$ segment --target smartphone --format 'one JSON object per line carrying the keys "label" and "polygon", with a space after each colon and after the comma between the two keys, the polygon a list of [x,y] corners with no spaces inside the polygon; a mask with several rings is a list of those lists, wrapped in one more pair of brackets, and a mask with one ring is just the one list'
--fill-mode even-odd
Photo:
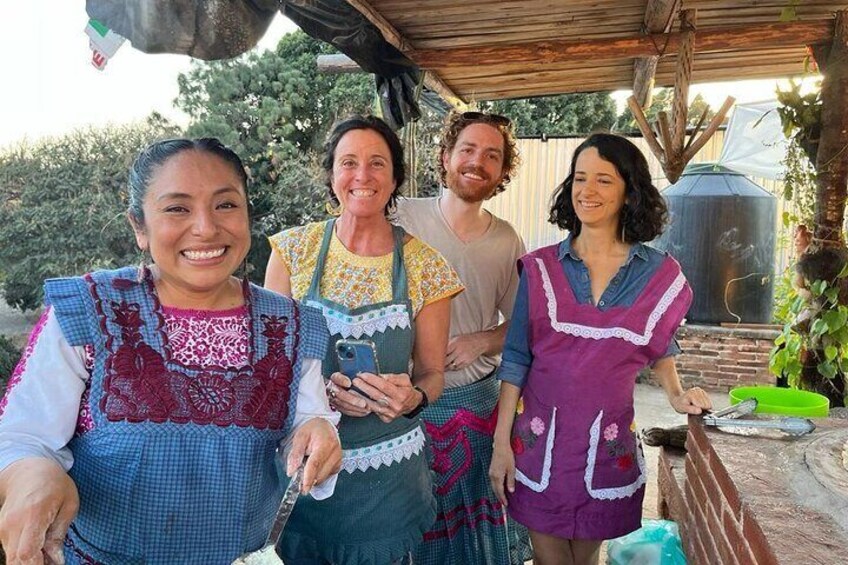
{"label": "smartphone", "polygon": [[342,339],[337,341],[335,346],[340,372],[352,379],[359,373],[365,372],[379,375],[380,373],[377,361],[376,350],[375,344],[369,340],[352,340]]}
{"label": "smartphone", "polygon": [[[369,340],[352,340],[342,339],[336,342],[335,348],[340,372],[348,377],[352,380],[360,373],[365,372],[379,375],[380,372],[377,360],[375,344]],[[372,398],[353,384],[350,389],[371,400]]]}

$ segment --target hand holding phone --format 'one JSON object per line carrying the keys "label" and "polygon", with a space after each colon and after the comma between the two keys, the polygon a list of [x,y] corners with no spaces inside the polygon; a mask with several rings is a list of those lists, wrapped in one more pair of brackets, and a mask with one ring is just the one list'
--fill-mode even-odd
{"label": "hand holding phone", "polygon": [[[371,373],[376,375],[380,374],[377,358],[375,344],[369,340],[351,340],[343,339],[336,342],[335,347],[340,372],[352,380],[360,373]],[[370,400],[374,400],[354,385],[349,388]]]}

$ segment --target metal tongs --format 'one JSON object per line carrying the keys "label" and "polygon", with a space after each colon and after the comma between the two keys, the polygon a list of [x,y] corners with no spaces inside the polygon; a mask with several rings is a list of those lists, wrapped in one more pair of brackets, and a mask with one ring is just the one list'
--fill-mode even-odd
{"label": "metal tongs", "polygon": [[703,421],[705,425],[721,427],[731,427],[754,428],[778,430],[788,435],[797,437],[810,433],[816,429],[815,424],[809,419],[794,417],[787,417],[778,419],[758,420],[739,419],[740,417],[753,413],[757,407],[757,398],[749,398],[736,404],[715,412],[704,414]]}

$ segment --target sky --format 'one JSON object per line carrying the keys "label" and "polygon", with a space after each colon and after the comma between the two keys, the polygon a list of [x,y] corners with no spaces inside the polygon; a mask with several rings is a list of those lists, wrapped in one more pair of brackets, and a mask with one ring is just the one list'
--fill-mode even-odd
{"label": "sky", "polygon": [[[177,94],[177,75],[188,70],[191,58],[180,55],[148,55],[136,50],[126,41],[102,72],[90,64],[91,54],[84,29],[88,20],[84,0],[0,0],[0,149],[23,140],[34,141],[44,136],[56,136],[87,125],[103,126],[109,123],[121,124],[143,119],[155,110],[178,123],[185,123],[186,117],[172,106]],[[718,109],[728,94],[735,96],[738,103],[774,99],[775,81],[739,81],[725,84],[693,85],[690,89],[690,98],[701,92],[714,109]],[[282,36],[297,27],[279,14],[257,48],[262,49],[273,48]],[[613,95],[622,109],[628,93],[618,92]]]}
{"label": "sky", "polygon": [[[92,65],[88,36],[83,32],[89,18],[85,10],[85,0],[0,0],[0,131],[0,148],[24,139],[33,141],[43,136],[60,135],[76,128],[92,125],[120,124],[143,119],[154,110],[182,124],[187,118],[171,104],[178,94],[177,75],[189,69],[191,58],[183,55],[148,55],[132,48],[129,42],[124,43],[102,72]],[[297,27],[279,14],[256,48],[261,49],[273,48],[284,34]]]}

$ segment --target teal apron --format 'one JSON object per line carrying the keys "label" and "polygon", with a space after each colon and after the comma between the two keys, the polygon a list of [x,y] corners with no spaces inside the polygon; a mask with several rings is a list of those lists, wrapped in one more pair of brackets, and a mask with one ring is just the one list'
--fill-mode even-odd
{"label": "teal apron", "polygon": [[[402,416],[389,423],[383,423],[374,413],[361,418],[342,415],[339,430],[343,453],[343,464],[333,496],[320,502],[306,496],[300,499],[286,528],[280,549],[284,562],[322,559],[338,565],[370,564],[383,565],[403,557],[420,543],[425,533],[435,521],[435,502],[432,479],[425,453],[425,435],[419,418],[409,419]],[[403,256],[404,230],[393,226],[394,242],[391,301],[350,309],[320,295],[320,283],[334,228],[334,220],[329,220],[326,226],[314,274],[303,302],[322,310],[332,335],[323,366],[325,378],[338,370],[334,344],[340,339],[370,339],[375,343],[379,366],[383,373],[409,373],[413,347],[413,317]]]}

